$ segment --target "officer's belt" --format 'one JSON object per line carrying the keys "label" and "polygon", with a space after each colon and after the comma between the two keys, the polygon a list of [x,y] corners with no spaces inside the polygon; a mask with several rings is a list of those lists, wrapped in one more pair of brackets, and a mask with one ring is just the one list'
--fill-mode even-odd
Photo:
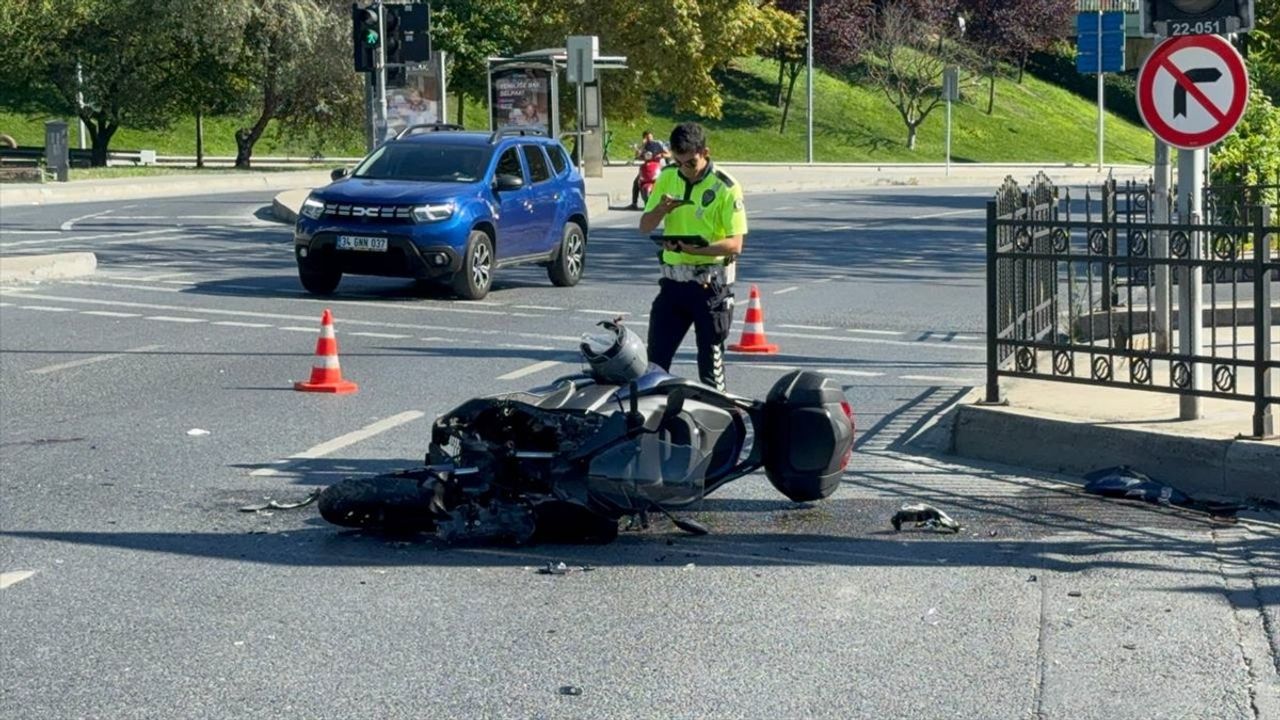
{"label": "officer's belt", "polygon": [[719,263],[711,264],[701,264],[697,265],[689,264],[672,265],[663,263],[660,267],[662,278],[680,282],[698,282],[704,284],[714,282],[727,284],[727,276],[725,266]]}

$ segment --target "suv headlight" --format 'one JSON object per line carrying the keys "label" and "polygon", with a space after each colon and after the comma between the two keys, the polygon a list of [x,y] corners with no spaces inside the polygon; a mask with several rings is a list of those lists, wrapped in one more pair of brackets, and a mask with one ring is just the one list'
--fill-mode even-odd
{"label": "suv headlight", "polygon": [[324,202],[312,196],[308,196],[303,202],[300,213],[304,216],[314,219],[320,218],[323,214],[325,206]]}
{"label": "suv headlight", "polygon": [[412,209],[412,217],[417,222],[433,222],[442,221],[450,218],[453,214],[456,206],[452,203],[444,203],[442,204],[432,204],[417,206]]}

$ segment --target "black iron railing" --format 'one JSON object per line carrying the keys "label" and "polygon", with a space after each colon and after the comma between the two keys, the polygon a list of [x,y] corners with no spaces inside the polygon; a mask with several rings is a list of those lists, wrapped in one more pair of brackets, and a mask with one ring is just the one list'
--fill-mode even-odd
{"label": "black iron railing", "polygon": [[[1171,192],[1165,222],[1155,222],[1160,205],[1151,184],[1107,184],[1072,196],[1069,189],[1058,189],[1041,172],[1025,190],[1008,178],[987,207],[988,402],[1000,402],[999,377],[1022,377],[1253,402],[1253,437],[1274,435],[1272,406],[1280,403],[1280,342],[1272,334],[1280,315],[1275,284],[1280,281],[1280,203],[1276,185],[1207,188],[1202,204],[1204,217],[1183,221],[1172,207],[1176,192]],[[1180,349],[1192,335],[1187,288],[1199,279],[1203,326],[1199,348]]]}

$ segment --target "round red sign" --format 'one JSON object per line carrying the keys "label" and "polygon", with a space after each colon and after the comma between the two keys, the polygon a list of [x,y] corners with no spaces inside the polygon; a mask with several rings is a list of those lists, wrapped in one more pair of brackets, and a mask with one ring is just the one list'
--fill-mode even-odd
{"label": "round red sign", "polygon": [[1199,149],[1220,141],[1234,129],[1243,115],[1248,97],[1248,78],[1244,60],[1230,43],[1217,35],[1195,35],[1171,38],[1159,44],[1143,64],[1138,74],[1137,93],[1139,112],[1145,124],[1160,140],[1181,149]]}

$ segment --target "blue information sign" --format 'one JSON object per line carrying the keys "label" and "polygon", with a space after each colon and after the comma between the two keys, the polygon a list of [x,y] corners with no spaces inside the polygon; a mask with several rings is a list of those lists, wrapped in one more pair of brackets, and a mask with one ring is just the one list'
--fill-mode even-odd
{"label": "blue information sign", "polygon": [[1076,22],[1077,38],[1077,70],[1082,73],[1115,72],[1123,72],[1125,56],[1125,12],[1110,11],[1101,13],[1078,13]]}

